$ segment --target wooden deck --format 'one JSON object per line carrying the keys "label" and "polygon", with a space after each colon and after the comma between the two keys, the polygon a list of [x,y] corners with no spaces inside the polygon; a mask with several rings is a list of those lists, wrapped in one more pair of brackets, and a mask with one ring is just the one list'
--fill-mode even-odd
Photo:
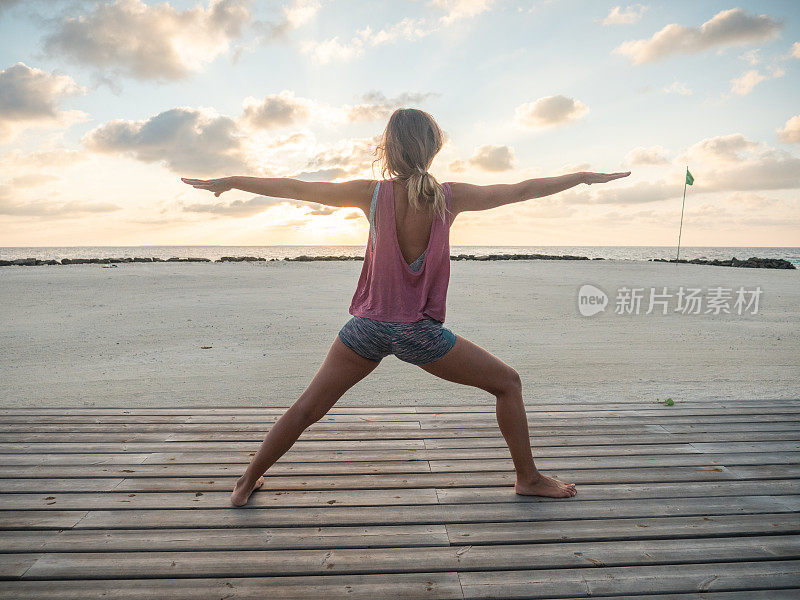
{"label": "wooden deck", "polygon": [[310,429],[268,473],[267,482],[244,509],[229,506],[229,489],[282,409],[261,408],[115,409],[0,409],[0,537],[0,598],[192,598],[592,598],[797,599],[800,593],[800,400],[678,403],[672,407],[651,403],[528,404],[531,439],[539,469],[578,484],[578,496],[561,500],[516,496],[511,460],[495,421],[494,406],[354,408],[343,401]]}

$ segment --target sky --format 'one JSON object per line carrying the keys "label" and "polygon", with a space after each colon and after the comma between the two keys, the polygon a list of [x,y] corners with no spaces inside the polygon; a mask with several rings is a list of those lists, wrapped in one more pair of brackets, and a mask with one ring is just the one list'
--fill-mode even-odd
{"label": "sky", "polygon": [[218,197],[182,184],[180,176],[206,178],[239,175],[333,181],[382,177],[372,166],[376,142],[395,108],[418,108],[433,114],[447,138],[430,171],[440,182],[509,183],[582,171],[632,171],[629,177],[601,185],[580,185],[558,194],[457,217],[451,231],[451,245],[672,245],[676,244],[687,165],[696,182],[687,188],[682,240],[683,246],[800,246],[800,2],[793,0],[728,3],[714,0],[624,3],[589,0],[432,0],[150,1],[0,0],[0,246],[198,245],[363,245],[368,237],[368,223],[360,210],[256,196],[236,190]]}

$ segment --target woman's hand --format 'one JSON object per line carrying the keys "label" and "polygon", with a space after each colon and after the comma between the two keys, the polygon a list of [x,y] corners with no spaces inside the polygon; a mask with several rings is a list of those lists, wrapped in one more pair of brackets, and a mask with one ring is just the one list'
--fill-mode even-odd
{"label": "woman's hand", "polygon": [[219,197],[223,193],[234,188],[232,177],[226,177],[224,178],[206,180],[198,179],[180,178],[183,182],[197,189],[207,190],[214,193],[215,197]]}
{"label": "woman's hand", "polygon": [[629,171],[627,172],[620,172],[608,174],[604,173],[584,172],[584,182],[588,185],[595,183],[605,183],[619,178],[626,177],[632,173]]}

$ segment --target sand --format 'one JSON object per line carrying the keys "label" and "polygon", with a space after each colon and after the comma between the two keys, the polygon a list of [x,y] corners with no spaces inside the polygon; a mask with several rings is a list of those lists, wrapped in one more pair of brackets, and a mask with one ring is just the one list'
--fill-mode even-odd
{"label": "sand", "polygon": [[[124,264],[112,269],[89,265],[0,268],[0,404],[4,407],[82,406],[155,407],[200,406],[290,406],[313,377],[338,332],[349,316],[347,311],[361,266],[361,262],[271,263],[252,264]],[[514,261],[452,262],[446,326],[496,355],[521,373],[526,402],[649,401],[671,397],[677,402],[717,399],[800,398],[800,272],[619,261]],[[491,404],[494,399],[482,390],[445,382],[391,356],[340,400],[338,406]],[[670,314],[615,314],[614,303],[618,288],[625,286],[666,288],[673,294],[681,287],[762,288],[758,314],[680,314],[670,309]],[[577,290],[586,283],[601,287],[611,296],[607,310],[590,318],[579,315]]]}

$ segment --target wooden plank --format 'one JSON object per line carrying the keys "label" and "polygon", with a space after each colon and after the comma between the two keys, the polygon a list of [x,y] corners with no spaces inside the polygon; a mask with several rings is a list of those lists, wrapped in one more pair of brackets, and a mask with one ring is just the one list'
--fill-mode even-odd
{"label": "wooden plank", "polygon": [[[71,473],[79,475],[93,474],[97,476],[110,476],[114,475],[129,476],[134,474],[149,476],[186,476],[209,477],[232,475],[240,476],[246,466],[246,462],[241,463],[217,464],[206,463],[188,464],[169,463],[165,464],[128,464],[91,466],[79,463],[75,465],[63,464],[54,465],[43,463],[23,465],[0,466],[0,477],[50,477],[56,470],[65,476]],[[307,475],[337,473],[419,473],[430,472],[429,461],[405,461],[349,462],[344,461],[292,463],[284,460],[273,465],[269,470],[269,474],[300,475]]]}
{"label": "wooden plank", "polygon": [[49,529],[56,528],[68,528],[76,526],[88,513],[88,511],[75,510],[63,511],[19,511],[12,510],[8,511],[0,511],[0,529],[16,529],[25,528],[38,529],[45,528]]}
{"label": "wooden plank", "polygon": [[[263,550],[276,550],[322,548],[372,548],[422,546],[450,546],[450,541],[444,524],[335,527],[289,527],[222,529],[171,529],[89,530],[19,530],[3,531],[4,552],[95,552],[128,551]],[[775,521],[784,516],[776,515]]]}
{"label": "wooden plank", "polygon": [[[488,511],[485,504],[476,504],[393,506],[389,511],[385,507],[328,505],[312,507],[225,509],[175,509],[74,511],[84,515],[73,527],[95,529],[99,528],[228,527],[378,525],[513,521],[535,521],[608,518],[612,514],[617,518],[771,513],[800,512],[800,496],[760,496],[730,496],[662,499],[658,498],[587,501],[577,497],[533,503],[513,501],[493,504]],[[24,518],[29,512],[31,519],[41,518],[42,511],[0,511],[0,527],[10,529],[24,528]]]}
{"label": "wooden plank", "polygon": [[674,539],[632,540],[607,542],[494,545],[475,545],[362,549],[341,548],[281,551],[239,551],[235,553],[215,551],[174,552],[42,553],[22,577],[26,579],[49,578],[211,577],[291,576],[353,573],[424,572],[436,564],[436,570],[465,572],[503,567],[509,569],[546,569],[583,567],[587,565],[604,566],[710,563],[731,560],[748,561],[773,559],[778,556],[794,559],[800,558],[800,535],[774,535],[768,536]]}
{"label": "wooden plank", "polygon": [[549,522],[477,523],[458,523],[446,525],[447,533],[452,544],[537,543],[570,541],[624,540],[652,538],[716,537],[728,535],[748,536],[773,533],[788,534],[800,534],[800,517],[796,514],[756,514],[653,518],[618,519],[614,518],[574,520]]}
{"label": "wooden plank", "polygon": [[[163,444],[87,443],[0,443],[0,463],[21,454],[32,456],[48,456],[60,454],[91,454],[104,455],[122,453],[142,454],[149,453],[148,462],[161,462],[166,457],[180,457],[184,455],[203,456],[238,457],[257,450],[260,444],[255,442],[200,442],[192,444],[175,443]],[[508,453],[507,445],[498,443],[494,446],[473,448],[428,448],[425,440],[410,440],[404,443],[397,441],[397,447],[392,448],[387,444],[351,443],[349,447],[337,447],[336,442],[325,442],[299,447],[295,444],[284,456],[309,461],[335,459],[350,460],[378,460],[383,458],[406,459],[417,459],[420,452],[430,459],[444,459],[467,455],[478,457],[488,454],[497,455]],[[683,443],[596,445],[564,444],[546,445],[532,439],[535,450],[542,455],[564,456],[587,455],[628,455],[670,453],[694,453],[706,451],[695,446],[698,442]],[[739,451],[791,451],[800,450],[798,441],[773,441],[749,442]],[[740,442],[728,442],[735,448]],[[720,451],[718,445],[714,451]]]}
{"label": "wooden plank", "polygon": [[[367,489],[429,487],[472,487],[514,485],[516,474],[512,471],[453,472],[393,473],[290,476],[273,475],[270,469],[266,488],[283,490],[302,489]],[[112,491],[123,492],[174,491],[224,491],[232,489],[238,475],[211,478],[166,476],[158,477],[139,476],[135,472],[124,478],[84,477],[65,476],[62,470],[73,467],[53,467],[38,478],[25,477],[26,471],[19,472],[23,477],[6,479],[1,482],[3,492]],[[800,478],[800,465],[762,465],[738,467],[644,467],[624,469],[578,469],[558,471],[558,478],[581,485],[585,483],[630,483],[695,481],[793,479]],[[96,475],[92,468],[83,468],[86,475]]]}
{"label": "wooden plank", "polygon": [[[167,447],[173,444],[210,444],[216,448],[224,444],[237,443],[260,444],[264,437],[264,432],[210,431],[204,432],[178,434],[165,432],[161,433],[72,432],[0,433],[0,441],[6,443],[35,443],[46,442],[57,448],[62,443],[107,443],[124,444],[130,449],[133,443],[145,445],[155,442]],[[551,445],[596,445],[649,444],[703,442],[796,440],[800,434],[795,430],[670,433],[660,432],[636,433],[625,430],[618,434],[583,430],[584,434],[563,435],[559,433],[535,431],[530,434],[531,444],[540,446]],[[306,436],[305,432],[292,448],[311,449],[322,445],[331,449],[349,449],[355,447],[393,447],[421,440],[429,448],[498,447],[505,446],[505,442],[498,428],[484,430],[483,435],[473,435],[458,437],[448,434],[442,437],[436,431],[430,436],[421,431],[390,437],[372,432],[324,432],[324,436]]]}
{"label": "wooden plank", "polygon": [[[765,481],[730,480],[709,482],[649,483],[612,484],[581,484],[578,494],[584,500],[595,500],[633,498],[653,498],[698,497],[754,495],[768,491],[770,495],[796,494],[800,493],[800,480],[773,480]],[[436,488],[440,503],[485,503],[509,501],[509,488],[504,487],[472,487]],[[519,496],[515,500],[519,502],[535,502],[548,501],[539,497]],[[40,508],[31,497],[31,508]],[[0,506],[2,506],[2,497],[0,497]]]}
{"label": "wooden plank", "polygon": [[[223,435],[225,440],[233,436],[242,436],[238,439],[263,438],[269,427],[259,424],[145,424],[138,425],[92,424],[0,424],[0,431],[6,434],[25,433],[63,434],[68,433],[107,433],[136,435],[150,433],[167,434],[174,441],[181,441],[180,435],[198,435],[205,436]],[[467,428],[454,428],[422,431],[418,429],[357,429],[346,427],[328,427],[319,430],[313,426],[303,432],[302,439],[407,439],[496,436],[498,432],[498,425],[494,423],[485,427]],[[588,424],[580,431],[599,434],[666,433],[665,429],[657,424],[622,425],[617,423],[594,426]],[[567,435],[576,434],[575,428],[563,425],[537,427],[536,432],[542,435]],[[746,430],[758,430],[757,423],[750,428],[740,422],[724,426]],[[778,430],[787,429],[786,423],[767,423],[768,428]],[[720,427],[711,423],[708,427]]]}
{"label": "wooden plank", "polygon": [[[672,456],[625,456],[541,458],[534,453],[536,465],[543,470],[599,467],[604,468],[622,468],[636,466],[687,466],[694,465],[703,466],[764,465],[797,464],[798,457],[796,452],[772,452],[768,453],[704,454],[684,454]],[[436,472],[488,470],[492,471],[512,468],[513,464],[509,459],[469,459],[454,461],[429,460],[430,470]]]}
{"label": "wooden plank", "polygon": [[[684,433],[726,431],[797,431],[795,423],[785,421],[708,423],[702,422],[672,424],[664,420],[654,423],[635,423],[621,424],[619,419],[608,423],[582,422],[579,429],[571,421],[539,423],[531,427],[531,433],[543,435],[579,435],[595,433],[599,435],[639,433]],[[257,436],[265,434],[269,427],[259,423],[227,424],[84,424],[0,424],[0,433],[65,433],[76,432],[99,433],[163,433],[177,435],[182,433],[225,434],[246,435],[248,431]],[[410,429],[361,429],[328,425],[319,429],[315,423],[302,434],[304,439],[394,439],[476,437],[496,436],[498,431],[496,422],[487,421],[483,426],[463,427],[442,427],[424,430]]]}
{"label": "wooden plank", "polygon": [[754,590],[736,591],[710,592],[701,592],[681,594],[652,594],[617,596],[604,596],[603,600],[796,600],[800,594],[800,587],[791,589]]}
{"label": "wooden plank", "polygon": [[[43,439],[37,441],[26,439],[29,434],[17,434],[19,441],[0,442],[0,454],[28,453],[153,452],[244,451],[259,447],[262,439],[235,441],[202,440],[186,442],[160,440],[153,442],[105,441],[83,440],[79,439],[80,434],[69,434],[60,437],[69,439]],[[535,447],[610,447],[652,448],[657,451],[664,451],[664,445],[717,444],[724,442],[759,444],[773,442],[794,442],[794,446],[773,449],[796,450],[799,446],[800,432],[777,432],[746,434],[734,432],[723,434],[654,434],[631,436],[577,436],[570,438],[560,437],[530,436],[530,444]],[[504,438],[500,435],[494,437],[455,439],[394,439],[372,440],[299,440],[292,446],[292,451],[332,450],[429,449],[492,448],[507,447]]]}
{"label": "wooden plank", "polygon": [[[177,476],[210,477],[241,474],[249,461],[247,456],[240,461],[224,464],[200,462],[132,463],[120,459],[119,464],[97,462],[90,460],[71,460],[76,455],[54,455],[61,460],[56,463],[41,459],[24,461],[20,464],[0,466],[0,477],[48,477],[57,469],[60,474],[78,476],[90,474],[97,476]],[[561,457],[535,457],[538,468],[549,473],[567,470],[673,467],[721,467],[771,465],[797,465],[797,453],[789,452],[765,453],[647,455],[631,456]],[[464,459],[452,461],[436,460],[378,461],[353,461],[335,460],[327,462],[293,462],[283,457],[269,469],[269,475],[357,474],[388,473],[456,472],[476,473],[482,471],[512,471],[514,465],[509,457],[493,459]]]}
{"label": "wooden plank", "polygon": [[21,578],[28,569],[42,556],[38,554],[16,554],[0,553],[0,578]]}
{"label": "wooden plank", "polygon": [[[239,414],[244,413],[267,414],[282,414],[289,406],[281,407],[248,406],[230,407],[189,406],[183,407],[152,407],[134,408],[110,406],[104,407],[32,407],[0,408],[0,415],[56,414],[79,415],[115,415],[119,414],[132,416],[156,414],[177,415],[211,414]],[[330,410],[331,414],[350,414],[403,413],[416,414],[454,412],[492,412],[496,409],[494,401],[477,405],[461,404],[443,406],[439,405],[391,406],[356,406],[336,405]],[[533,400],[528,402],[528,410],[558,410],[573,406],[595,406],[599,409],[614,410],[621,407],[656,405],[663,406],[663,402],[652,400],[615,400],[611,402],[589,398],[574,400],[566,398],[557,402],[552,402]],[[767,406],[800,406],[800,399],[757,400],[731,398],[722,400],[702,400],[688,399],[679,401],[673,408],[690,407]]]}
{"label": "wooden plank", "polygon": [[682,564],[679,569],[673,564],[666,565],[546,570],[510,570],[459,572],[465,598],[522,598],[531,599],[608,596],[623,594],[647,594],[657,590],[662,593],[690,594],[703,592],[702,598],[706,598],[705,592],[800,587],[800,561],[791,560],[751,562],[721,562],[709,564]]}
{"label": "wooden plank", "polygon": [[[528,422],[530,427],[548,427],[557,425],[579,427],[586,425],[618,425],[622,422],[633,425],[651,424],[670,425],[680,424],[727,423],[731,422],[742,423],[758,423],[785,422],[789,420],[797,420],[800,415],[794,414],[720,414],[701,417],[688,415],[665,414],[646,416],[627,416],[623,417],[607,416],[600,416],[588,418],[565,418],[560,415],[529,417]],[[420,426],[422,430],[433,429],[483,427],[489,427],[497,422],[489,416],[472,419],[440,419],[420,420]]]}
{"label": "wooden plank", "polygon": [[[54,441],[42,442],[0,442],[0,463],[8,454],[71,453],[119,453],[123,452],[140,453],[147,453],[213,451],[248,451],[258,448],[262,439],[250,441],[216,442],[212,441],[184,442],[131,442],[58,442]],[[319,450],[330,451],[342,450],[353,451],[386,450],[390,452],[404,450],[425,449],[424,439],[400,440],[387,440],[346,440],[342,441],[328,440],[302,443],[298,440],[289,451],[295,452]]]}
{"label": "wooden plank", "polygon": [[[31,510],[117,509],[121,510],[162,508],[230,508],[230,492],[119,492],[81,493],[59,492],[36,494],[17,493],[11,494],[0,494],[0,510]],[[306,506],[311,507],[337,504],[355,506],[383,506],[417,504],[434,504],[438,502],[436,488],[414,488],[404,489],[396,488],[383,490],[291,490],[277,491],[261,489],[254,493],[249,502],[249,507],[282,506]],[[748,483],[732,481],[731,483]]]}
{"label": "wooden plank", "polygon": [[[528,407],[526,411],[529,420],[551,419],[589,419],[667,417],[672,418],[692,418],[696,421],[716,422],[711,417],[758,417],[800,416],[800,405],[786,406],[718,407],[714,408],[672,407],[661,405],[656,407],[623,408],[612,410],[605,408],[598,410],[540,410]],[[267,424],[274,423],[282,413],[270,414],[244,414],[193,414],[185,415],[153,414],[132,416],[119,414],[51,414],[7,415],[2,418],[5,423],[102,423],[106,424],[171,423],[262,423]],[[452,422],[460,421],[480,423],[494,418],[494,410],[480,413],[388,413],[340,414],[330,411],[316,424],[389,424],[413,428],[413,424],[421,421]]]}
{"label": "wooden plank", "polygon": [[264,600],[265,596],[272,600],[295,600],[313,598],[329,599],[374,600],[379,597],[403,600],[461,598],[461,587],[456,573],[427,572],[410,574],[394,573],[375,575],[330,575],[307,577],[205,578],[178,579],[172,578],[154,579],[98,580],[10,581],[4,583],[0,597],[6,600],[49,600],[62,600],[72,598],[79,600],[196,600],[205,598],[224,599]]}
{"label": "wooden plank", "polygon": [[[740,432],[672,434],[662,434],[654,433],[626,435],[606,435],[600,434],[565,436],[545,436],[534,434],[530,435],[530,442],[533,447],[575,445],[583,446],[618,445],[679,444],[698,442],[708,443],[733,441],[740,442],[762,442],[792,440],[800,439],[800,433],[795,431]],[[460,438],[425,438],[425,447],[430,449],[465,448],[506,447],[504,438],[499,434],[495,436]]]}
{"label": "wooden plank", "polygon": [[800,521],[797,515],[777,513],[756,515],[732,515],[626,519],[562,520],[554,522],[474,523],[453,524],[340,527],[261,527],[230,529],[215,528],[203,529],[45,530],[11,530],[2,532],[5,552],[81,552],[162,550],[166,551],[296,549],[323,548],[370,548],[505,543],[585,542],[636,539],[714,537],[730,535],[800,534]]}
{"label": "wooden plank", "polygon": [[[678,444],[617,446],[546,446],[533,448],[534,457],[545,458],[563,457],[568,458],[577,457],[604,460],[611,457],[653,457],[665,455],[698,455],[719,456],[724,453],[765,455],[765,464],[769,463],[769,456],[791,455],[800,451],[800,444],[794,441],[776,441],[772,442],[729,442],[725,444],[706,444],[700,443]],[[206,452],[202,451],[189,452],[115,453],[104,452],[86,453],[69,452],[59,453],[17,453],[0,455],[0,461],[5,465],[44,464],[126,464],[205,463],[248,463],[258,447],[253,447],[251,451]],[[286,462],[348,461],[373,462],[384,460],[406,461],[415,460],[445,461],[450,460],[484,460],[508,456],[508,448],[433,449],[418,448],[390,450],[299,450],[291,449],[280,459]]]}
{"label": "wooden plank", "polygon": [[[551,502],[545,497],[516,495],[511,485],[499,487],[414,488],[310,490],[297,489],[289,490],[261,489],[255,492],[248,503],[250,507],[346,505],[357,506],[388,506],[409,504],[519,502]],[[229,491],[221,492],[119,492],[57,492],[36,494],[20,493],[0,493],[0,510],[85,510],[173,508],[230,508]],[[598,484],[582,484],[578,492],[582,500],[626,499],[757,495],[768,491],[771,496],[800,494],[800,480],[771,480],[767,481],[727,480],[708,482]]]}
{"label": "wooden plank", "polygon": [[[729,442],[723,443],[692,442],[690,445],[705,453],[734,452],[783,452],[800,451],[800,441],[793,441]],[[800,438],[800,433],[797,437]]]}

